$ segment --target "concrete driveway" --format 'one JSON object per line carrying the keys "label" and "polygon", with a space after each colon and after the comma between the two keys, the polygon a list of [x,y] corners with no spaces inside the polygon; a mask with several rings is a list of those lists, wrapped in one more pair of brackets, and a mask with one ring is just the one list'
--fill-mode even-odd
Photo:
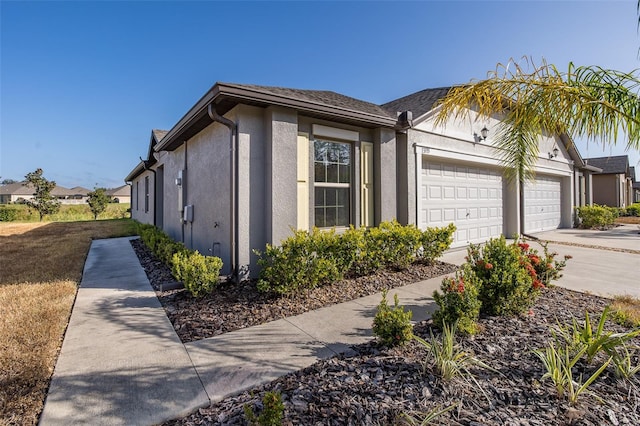
{"label": "concrete driveway", "polygon": [[[535,234],[535,237],[549,242],[549,249],[558,253],[558,258],[565,255],[572,256],[563,272],[563,277],[553,284],[574,290],[610,297],[617,295],[631,295],[635,297],[640,297],[640,230],[637,225],[623,225],[607,231],[582,230],[578,229],[562,229]],[[456,264],[462,264],[467,250],[457,250],[446,253],[441,260]]]}

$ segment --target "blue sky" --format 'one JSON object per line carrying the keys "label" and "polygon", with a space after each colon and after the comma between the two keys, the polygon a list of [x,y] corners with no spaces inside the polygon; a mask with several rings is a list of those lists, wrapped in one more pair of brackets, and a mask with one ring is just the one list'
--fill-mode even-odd
{"label": "blue sky", "polygon": [[[430,87],[440,87],[485,77],[498,63],[525,56],[553,63],[565,70],[569,62],[627,71],[640,67],[637,1],[500,1],[344,2],[205,2],[102,1],[44,2],[0,0],[0,177],[20,180],[29,172],[43,167],[46,177],[64,186],[118,186],[147,151],[151,128],[170,129],[216,81],[330,90],[379,104]],[[626,142],[621,139],[613,149],[577,141],[584,157],[625,154]],[[632,166],[640,162],[639,151],[629,151]]]}

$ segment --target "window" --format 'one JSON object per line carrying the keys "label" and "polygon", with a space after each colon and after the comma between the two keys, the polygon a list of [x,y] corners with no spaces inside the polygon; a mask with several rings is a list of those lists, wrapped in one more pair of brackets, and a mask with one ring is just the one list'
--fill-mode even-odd
{"label": "window", "polygon": [[136,182],[135,200],[136,202],[136,210],[139,210],[139,181],[137,181]]}
{"label": "window", "polygon": [[315,227],[345,227],[350,225],[351,175],[351,145],[347,143],[334,142],[323,140],[314,140],[314,173]]}
{"label": "window", "polygon": [[145,179],[145,184],[144,188],[145,192],[145,212],[146,214],[149,210],[149,176],[146,176]]}

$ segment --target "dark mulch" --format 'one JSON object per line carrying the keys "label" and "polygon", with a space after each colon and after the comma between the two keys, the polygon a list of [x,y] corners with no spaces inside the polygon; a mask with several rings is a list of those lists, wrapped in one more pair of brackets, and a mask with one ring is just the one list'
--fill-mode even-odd
{"label": "dark mulch", "polygon": [[[640,382],[636,376],[630,383],[616,379],[611,366],[580,397],[577,406],[559,399],[550,381],[541,381],[543,366],[531,351],[546,346],[551,336],[550,329],[558,323],[570,323],[573,318],[583,318],[587,309],[595,322],[608,302],[603,298],[555,287],[543,291],[535,306],[525,315],[514,317],[484,317],[480,319],[481,332],[474,336],[459,339],[461,346],[492,367],[495,371],[477,368],[471,370],[478,383],[459,380],[445,382],[436,376],[430,366],[423,366],[427,353],[415,340],[400,348],[384,349],[373,342],[353,347],[353,353],[328,359],[259,387],[228,398],[181,419],[170,421],[167,425],[245,425],[243,407],[246,403],[258,411],[262,408],[260,401],[266,391],[281,391],[285,407],[284,425],[341,425],[398,424],[402,414],[426,413],[435,409],[456,405],[455,409],[439,417],[436,424],[477,426],[482,425],[640,425]],[[583,374],[585,379],[605,360],[600,356],[592,365],[578,364],[573,374],[576,378]],[[427,339],[431,332],[438,333],[428,321],[416,325],[414,333]],[[174,321],[189,324],[177,314],[187,311],[188,298],[181,298],[183,304],[174,313]],[[381,282],[397,275],[385,272],[376,279]],[[606,330],[624,330],[620,326],[607,321]],[[281,303],[281,299],[267,299],[255,304],[256,309],[272,300]],[[270,308],[283,316],[286,309]],[[637,352],[632,359],[636,366],[640,362]],[[640,342],[638,337],[632,343],[637,346]]]}
{"label": "dark mulch", "polygon": [[319,287],[301,294],[288,297],[278,297],[258,292],[255,281],[249,281],[238,284],[224,283],[217,287],[212,294],[195,299],[185,289],[162,291],[163,287],[171,286],[176,283],[168,267],[154,257],[140,240],[132,240],[132,244],[151,283],[156,290],[158,297],[181,340],[185,343],[201,339],[299,314],[331,305],[378,293],[383,290],[397,287],[456,271],[456,266],[436,261],[433,265],[416,264],[403,271],[382,270],[373,275],[340,281],[336,283]]}

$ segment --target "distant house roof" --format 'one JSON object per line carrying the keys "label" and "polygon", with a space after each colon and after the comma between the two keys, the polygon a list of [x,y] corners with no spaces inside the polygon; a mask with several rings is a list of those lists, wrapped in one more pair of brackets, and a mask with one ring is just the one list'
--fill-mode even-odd
{"label": "distant house roof", "polygon": [[75,186],[77,187],[70,188],[69,191],[73,193],[75,195],[80,195],[85,196],[92,191],[88,189],[80,186]]}
{"label": "distant house roof", "polygon": [[629,173],[629,163],[627,155],[623,155],[619,156],[613,156],[605,157],[589,158],[585,160],[589,165],[595,166],[602,169],[602,172],[597,174],[625,174]]}
{"label": "distant house roof", "polygon": [[440,88],[435,88],[422,90],[395,100],[383,104],[382,107],[396,116],[397,112],[411,111],[415,119],[427,113],[433,108],[437,101],[445,97],[452,87],[442,87]]}
{"label": "distant house roof", "polygon": [[[28,196],[34,195],[35,191],[34,187],[30,184],[23,182],[16,183],[0,186],[0,195]],[[51,195],[58,197],[66,197],[75,195],[79,195],[75,190],[56,185],[51,192]]]}
{"label": "distant house roof", "polygon": [[32,187],[24,185],[23,182],[14,183],[5,185],[0,185],[0,195],[33,195],[34,191]]}
{"label": "distant house roof", "polygon": [[130,194],[130,185],[126,184],[117,188],[107,189],[106,194],[110,196],[118,197],[125,196],[129,196]]}

